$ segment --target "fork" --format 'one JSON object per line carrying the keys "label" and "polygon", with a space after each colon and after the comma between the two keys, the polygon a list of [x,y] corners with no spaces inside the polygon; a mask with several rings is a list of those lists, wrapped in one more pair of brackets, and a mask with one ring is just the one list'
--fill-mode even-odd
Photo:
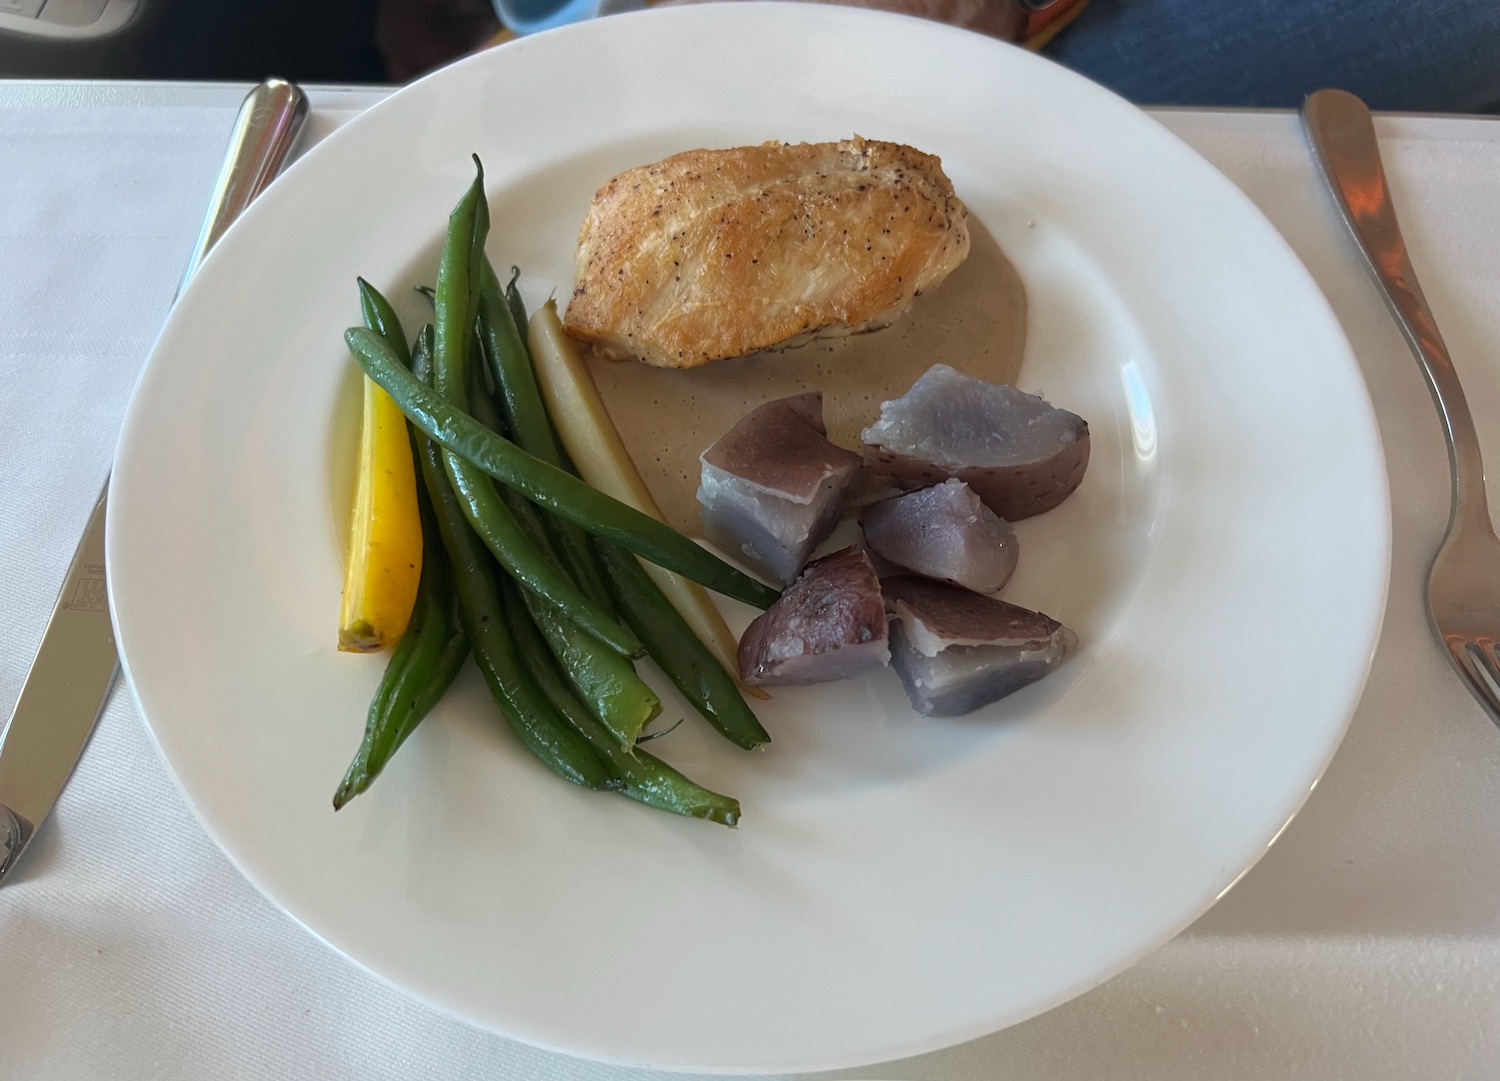
{"label": "fork", "polygon": [[1452,478],[1450,514],[1445,537],[1431,565],[1428,582],[1428,614],[1433,629],[1446,648],[1449,659],[1494,722],[1500,726],[1500,660],[1495,651],[1500,632],[1500,547],[1487,504],[1483,462],[1474,422],[1451,359],[1410,262],[1386,183],[1370,112],[1359,98],[1342,90],[1324,89],[1307,96],[1300,115],[1324,179],[1418,362],[1442,418]]}

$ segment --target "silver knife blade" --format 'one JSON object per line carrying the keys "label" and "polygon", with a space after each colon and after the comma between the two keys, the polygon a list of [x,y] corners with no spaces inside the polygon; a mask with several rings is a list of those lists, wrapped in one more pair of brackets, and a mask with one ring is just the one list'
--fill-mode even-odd
{"label": "silver knife blade", "polygon": [[[90,738],[118,671],[118,661],[107,598],[104,555],[106,484],[88,521],[13,712],[0,734],[0,884],[50,813]],[[285,165],[305,122],[308,106],[304,93],[296,85],[274,78],[254,87],[242,104],[204,222],[182,280],[184,286],[231,222],[258,196]]]}
{"label": "silver knife blade", "polygon": [[0,742],[0,812],[0,825],[6,826],[7,843],[0,845],[0,880],[22,851],[60,794],[96,721],[118,668],[105,590],[103,493],[101,493],[69,568],[38,651]]}

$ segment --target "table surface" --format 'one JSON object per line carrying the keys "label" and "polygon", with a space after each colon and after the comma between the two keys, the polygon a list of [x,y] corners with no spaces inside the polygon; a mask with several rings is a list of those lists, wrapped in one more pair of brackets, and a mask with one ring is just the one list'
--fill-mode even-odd
{"label": "table surface", "polygon": [[[1158,118],[1240,185],[1288,239],[1322,286],[1355,346],[1378,413],[1394,497],[1393,576],[1386,622],[1367,691],[1343,745],[1309,803],[1262,862],[1192,928],[1135,967],[1069,1004],[998,1034],[930,1056],[831,1076],[948,1079],[1447,1078],[1500,1077],[1500,735],[1449,670],[1423,615],[1424,572],[1446,521],[1447,465],[1439,427],[1419,372],[1324,198],[1291,114],[1165,111]],[[436,1014],[333,954],[251,888],[211,843],[178,793],[126,693],[117,687],[79,769],[46,829],[0,894],[0,1080],[209,1077],[354,1079],[381,1076],[595,1079],[649,1076],[533,1050]],[[125,402],[169,306],[245,87],[0,82],[0,366],[0,462],[0,711],[12,707],[81,528],[108,468]],[[1411,254],[1466,385],[1491,461],[1500,455],[1500,120],[1382,116],[1377,125]],[[310,143],[383,97],[384,90],[314,89]]]}

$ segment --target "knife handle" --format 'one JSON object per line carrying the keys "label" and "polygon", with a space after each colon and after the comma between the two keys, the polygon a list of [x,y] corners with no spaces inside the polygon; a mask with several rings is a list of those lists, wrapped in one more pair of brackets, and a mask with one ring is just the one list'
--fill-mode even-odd
{"label": "knife handle", "polygon": [[299,86],[280,79],[269,79],[250,90],[238,114],[230,141],[230,148],[218,177],[205,219],[179,285],[179,293],[196,272],[200,264],[230,225],[283,169],[309,112],[307,98]]}
{"label": "knife handle", "polygon": [[[11,716],[0,732],[0,884],[47,816],[81,756],[113,684],[118,665],[106,588],[104,536],[107,483],[86,525],[50,619]],[[242,104],[200,233],[185,270],[179,293],[227,228],[285,166],[309,112],[306,96],[295,84],[272,78],[252,89]]]}

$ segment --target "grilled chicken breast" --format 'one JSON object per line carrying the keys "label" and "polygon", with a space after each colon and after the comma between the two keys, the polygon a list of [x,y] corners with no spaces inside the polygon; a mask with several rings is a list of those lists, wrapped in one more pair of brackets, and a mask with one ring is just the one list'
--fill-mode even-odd
{"label": "grilled chicken breast", "polygon": [[694,150],[626,171],[599,188],[579,235],[576,284],[563,321],[567,331],[618,359],[634,357],[656,366],[685,368],[760,351],[816,335],[844,333],[889,323],[922,291],[942,281],[969,253],[967,214],[937,158],[903,145],[856,138],[842,142],[794,145],[775,143],[723,150]]}

